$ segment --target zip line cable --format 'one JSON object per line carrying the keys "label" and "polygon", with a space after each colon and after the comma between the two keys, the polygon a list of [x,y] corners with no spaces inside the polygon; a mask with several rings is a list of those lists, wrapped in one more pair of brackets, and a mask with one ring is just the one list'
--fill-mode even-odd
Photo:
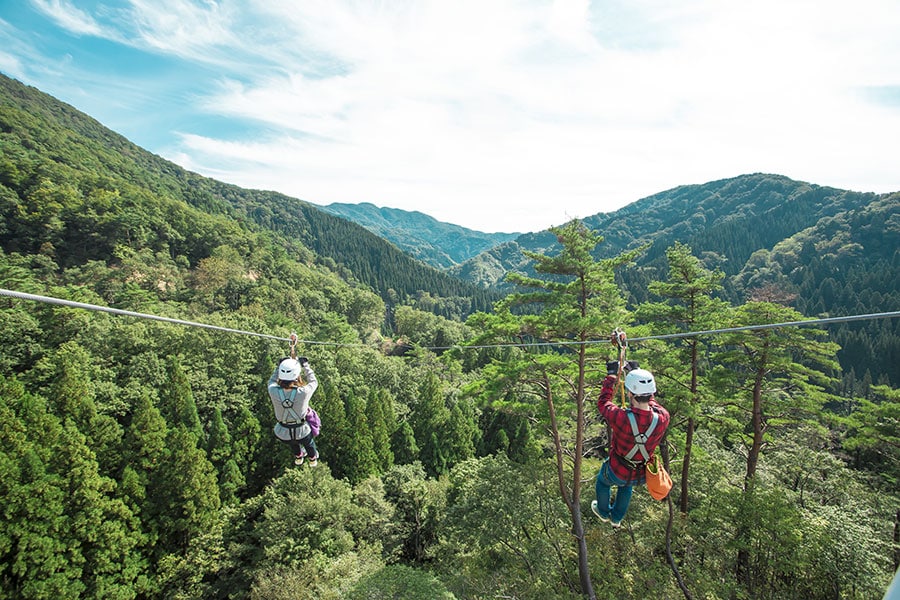
{"label": "zip line cable", "polygon": [[[204,328],[229,333],[253,336],[282,341],[291,341],[291,337],[282,337],[172,318],[72,301],[51,297],[8,290],[0,288],[0,295],[19,299],[42,302],[76,308],[105,312],[113,314],[154,320],[176,324]],[[887,312],[795,321],[770,324],[751,325],[700,331],[629,338],[630,342],[660,339],[671,339],[693,337],[742,331],[770,329],[793,326],[806,326],[900,317],[900,311]],[[598,340],[545,342],[530,342],[480,345],[427,346],[421,347],[428,350],[469,349],[479,349],[507,347],[557,346],[608,343],[609,338]],[[349,346],[365,346],[365,344],[353,344],[307,340],[296,340],[296,343],[312,345]]]}
{"label": "zip line cable", "polygon": [[[113,314],[154,320],[183,325],[205,328],[230,333],[260,337],[282,341],[290,341],[291,338],[284,338],[276,336],[200,323],[119,309],[60,299],[52,297],[0,289],[0,295],[21,299],[42,302],[76,308],[105,312]],[[298,340],[308,344],[321,344],[321,342]]]}
{"label": "zip line cable", "polygon": [[[838,323],[863,320],[869,320],[900,317],[900,311],[815,319],[767,324],[751,325],[700,331],[628,338],[629,342],[665,339],[685,338],[742,331],[772,329],[793,326],[803,326]],[[531,342],[460,346],[426,347],[426,349],[437,350],[444,350],[454,348],[476,348],[543,346],[557,346],[608,343],[609,337],[597,340],[545,342]]]}

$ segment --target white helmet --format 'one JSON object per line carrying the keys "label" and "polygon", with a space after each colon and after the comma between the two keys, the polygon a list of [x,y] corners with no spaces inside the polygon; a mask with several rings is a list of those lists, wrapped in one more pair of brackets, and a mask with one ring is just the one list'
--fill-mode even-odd
{"label": "white helmet", "polygon": [[656,392],[656,385],[653,375],[649,371],[642,369],[635,369],[628,372],[625,378],[624,385],[626,389],[636,396],[646,396]]}
{"label": "white helmet", "polygon": [[299,361],[291,358],[287,358],[280,363],[278,369],[278,379],[284,381],[294,381],[300,378],[301,368]]}

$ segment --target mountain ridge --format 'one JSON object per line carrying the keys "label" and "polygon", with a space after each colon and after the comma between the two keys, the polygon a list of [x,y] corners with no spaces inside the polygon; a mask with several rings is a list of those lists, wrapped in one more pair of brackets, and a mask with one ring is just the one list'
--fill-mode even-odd
{"label": "mountain ridge", "polygon": [[395,244],[399,248],[425,263],[440,269],[451,267],[497,245],[518,237],[522,233],[488,233],[470,229],[459,225],[439,221],[426,213],[386,207],[380,207],[368,202],[356,203],[334,203],[321,207],[325,211],[352,221]]}
{"label": "mountain ridge", "polygon": [[[496,296],[491,292],[432,267],[403,252],[383,238],[352,222],[324,211],[305,201],[272,191],[245,189],[194,173],[143,149],[71,106],[37,89],[0,74],[0,133],[11,153],[20,145],[22,153],[39,151],[40,160],[47,160],[52,167],[79,173],[88,186],[106,188],[112,193],[119,193],[119,188],[128,188],[128,194],[144,195],[149,193],[180,201],[214,215],[221,215],[255,227],[276,231],[317,254],[320,260],[332,262],[335,270],[345,269],[356,280],[372,287],[382,298],[393,304],[424,294],[454,299],[447,315],[459,317],[474,311],[488,309]],[[0,169],[0,182],[13,188],[30,183],[17,180],[23,170],[14,163],[22,158],[16,156]],[[94,254],[103,248],[107,237],[91,250]]]}

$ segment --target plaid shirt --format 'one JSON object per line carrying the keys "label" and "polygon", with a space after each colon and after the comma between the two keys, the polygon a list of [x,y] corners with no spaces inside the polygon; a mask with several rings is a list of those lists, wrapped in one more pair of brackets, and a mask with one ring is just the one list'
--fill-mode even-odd
{"label": "plaid shirt", "polygon": [[[642,483],[646,480],[644,468],[634,470],[625,463],[622,457],[626,456],[635,445],[634,436],[626,411],[617,404],[615,396],[617,377],[609,374],[603,382],[597,405],[600,413],[609,424],[612,432],[610,446],[610,468],[617,478],[632,484]],[[650,409],[631,408],[640,432],[645,433],[650,426],[654,411],[659,415],[659,422],[644,446],[651,458],[655,449],[659,444],[668,426],[670,417],[666,410],[652,398],[649,403]],[[643,460],[639,452],[634,460]]]}

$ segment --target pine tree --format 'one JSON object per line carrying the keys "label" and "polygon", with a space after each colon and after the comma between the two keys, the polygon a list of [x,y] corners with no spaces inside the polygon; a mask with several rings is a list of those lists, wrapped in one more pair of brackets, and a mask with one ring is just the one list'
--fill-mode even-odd
{"label": "pine tree", "polygon": [[182,425],[195,436],[198,441],[203,440],[203,430],[199,419],[196,405],[189,380],[177,356],[169,355],[166,361],[166,367],[167,379],[159,391],[160,398],[159,407],[169,426],[173,428]]}
{"label": "pine tree", "polygon": [[597,262],[591,253],[602,238],[579,221],[574,220],[564,226],[550,229],[563,249],[555,256],[526,252],[526,256],[534,261],[536,273],[544,278],[509,273],[509,281],[529,291],[512,294],[498,302],[493,315],[475,315],[469,319],[469,324],[486,332],[475,341],[551,342],[580,343],[568,346],[568,352],[550,353],[543,348],[525,347],[507,361],[486,366],[482,380],[473,389],[487,403],[499,404],[497,398],[514,398],[506,407],[529,412],[546,424],[551,434],[561,495],[571,518],[572,531],[577,547],[581,593],[590,598],[596,598],[591,581],[581,503],[582,466],[584,453],[585,411],[589,363],[602,360],[600,348],[588,342],[607,338],[614,327],[623,323],[625,315],[624,301],[615,284],[613,270],[633,259],[638,251]]}
{"label": "pine tree", "polygon": [[95,452],[104,475],[114,476],[116,470],[122,437],[122,429],[111,415],[99,414],[95,400],[96,394],[92,369],[93,359],[88,351],[75,342],[69,341],[63,344],[53,355],[50,361],[53,365],[54,376],[49,387],[48,395],[51,400],[48,406],[60,419],[71,418],[80,432],[84,434],[88,443]]}
{"label": "pine tree", "polygon": [[241,406],[232,422],[232,455],[239,471],[247,477],[255,470],[254,450],[257,448],[262,435],[262,428],[259,421],[248,408]]}
{"label": "pine tree", "polygon": [[378,472],[382,473],[390,469],[394,463],[394,456],[390,444],[391,431],[385,419],[385,409],[392,401],[389,390],[382,388],[369,391],[367,416],[378,467]]}
{"label": "pine tree", "polygon": [[[669,269],[667,281],[649,283],[649,292],[664,298],[663,303],[656,304],[646,303],[639,307],[636,316],[639,320],[651,323],[655,333],[665,334],[707,330],[713,328],[727,312],[727,303],[712,297],[720,289],[724,273],[706,269],[697,257],[692,255],[690,247],[677,242],[666,251]],[[680,418],[687,418],[680,482],[680,511],[686,514],[688,509],[690,463],[697,417],[704,403],[701,394],[700,372],[702,351],[706,346],[699,337],[687,338],[683,343],[658,347],[652,344],[647,354],[655,361],[652,368],[658,380],[667,380],[666,406],[674,421]],[[661,449],[668,459],[664,444]]]}
{"label": "pine tree", "polygon": [[143,530],[146,534],[145,543],[149,548],[154,548],[159,538],[161,515],[155,504],[158,499],[154,494],[153,482],[163,464],[166,451],[167,426],[160,412],[152,403],[149,393],[145,391],[138,399],[133,411],[130,423],[126,430],[123,453],[123,472],[121,480],[125,486],[123,493],[132,510],[140,516]]}
{"label": "pine tree", "polygon": [[220,469],[226,461],[230,458],[233,451],[231,436],[225,423],[220,408],[215,408],[209,425],[209,429],[206,441],[206,447],[208,458],[213,465]]}
{"label": "pine tree", "polygon": [[537,456],[540,451],[539,446],[536,444],[529,421],[523,418],[518,420],[518,425],[513,436],[509,441],[507,453],[508,457],[515,462],[526,464]]}
{"label": "pine tree", "polygon": [[239,468],[234,459],[228,459],[219,472],[219,482],[220,498],[223,505],[232,504],[237,503],[239,499],[238,494],[246,485],[246,478],[243,472]]}
{"label": "pine tree", "polygon": [[0,563],[0,579],[3,591],[9,593],[9,598],[79,597],[86,588],[80,580],[80,566],[72,563],[68,554],[65,509],[65,490],[62,478],[49,467],[52,451],[62,434],[60,422],[50,414],[44,400],[27,395],[20,382],[0,378],[0,496],[3,500],[3,517],[0,521],[0,549],[3,559]]}
{"label": "pine tree", "polygon": [[67,543],[69,556],[83,562],[80,581],[85,584],[85,597],[105,597],[134,598],[140,590],[136,588],[144,567],[139,551],[142,537],[130,510],[122,500],[113,496],[116,489],[115,482],[100,475],[98,465],[82,434],[70,422],[65,426],[62,442],[53,455],[53,467],[64,474],[66,529],[70,537]]}
{"label": "pine tree", "polygon": [[420,454],[420,449],[417,444],[413,430],[409,423],[404,420],[399,425],[391,437],[391,449],[394,456],[394,461],[396,465],[408,465],[417,461]]}
{"label": "pine tree", "polygon": [[321,433],[316,442],[321,457],[329,466],[334,477],[339,478],[345,477],[349,468],[347,455],[350,451],[353,437],[343,399],[332,385],[325,384],[320,386],[315,396],[317,409],[322,423]]}
{"label": "pine tree", "polygon": [[158,557],[165,553],[183,551],[193,537],[200,534],[215,522],[220,503],[215,469],[206,457],[206,453],[198,447],[195,435],[182,424],[168,432],[166,439],[166,448],[160,468],[155,472],[149,490],[153,499],[153,514],[156,518],[160,537],[155,551]]}
{"label": "pine tree", "polygon": [[468,414],[462,409],[461,404],[457,402],[450,411],[450,418],[443,434],[442,445],[447,456],[447,462],[450,467],[475,456],[475,437],[478,430],[470,411]]}
{"label": "pine tree", "polygon": [[437,432],[431,431],[427,436],[424,444],[421,449],[419,457],[429,476],[438,477],[447,473],[449,469],[448,463],[447,448],[445,447],[443,437],[439,437]]}
{"label": "pine tree", "polygon": [[217,470],[221,498],[224,503],[230,503],[236,500],[236,493],[246,485],[246,479],[233,457],[234,452],[231,436],[220,411],[217,407],[213,412],[213,416],[209,428],[206,447],[207,456],[209,460]]}
{"label": "pine tree", "polygon": [[[840,371],[835,357],[838,345],[820,340],[826,333],[811,328],[787,327],[778,329],[760,329],[723,334],[721,341],[726,346],[718,358],[725,367],[717,371],[720,378],[736,391],[734,397],[721,399],[728,413],[735,420],[730,439],[744,447],[746,462],[742,506],[752,505],[757,471],[766,440],[780,427],[815,417],[830,397],[825,391],[826,387],[835,387],[831,374]],[[736,326],[745,326],[798,321],[803,317],[794,310],[768,301],[752,300],[735,310]],[[739,526],[736,536],[739,549],[736,562],[736,576],[749,590],[752,586],[751,554],[746,542],[750,533],[746,526]]]}
{"label": "pine tree", "polygon": [[350,390],[346,394],[345,404],[350,435],[347,446],[342,456],[345,475],[351,484],[355,484],[378,472],[377,464],[378,460],[374,449],[372,436],[366,414],[366,403]]}
{"label": "pine tree", "polygon": [[440,379],[433,371],[429,370],[419,388],[419,396],[412,412],[411,421],[415,437],[421,448],[420,458],[427,472],[431,475],[438,475],[446,472],[448,464],[448,451],[443,445],[443,434],[439,438],[438,433],[443,433],[450,420],[450,413],[445,403],[443,389]]}

